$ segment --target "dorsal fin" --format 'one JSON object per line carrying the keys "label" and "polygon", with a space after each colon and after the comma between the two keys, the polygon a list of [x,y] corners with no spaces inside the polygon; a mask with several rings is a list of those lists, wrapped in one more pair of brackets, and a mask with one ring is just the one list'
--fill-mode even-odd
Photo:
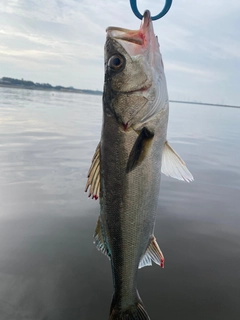
{"label": "dorsal fin", "polygon": [[162,157],[162,161],[161,172],[165,174],[167,176],[180,180],[190,182],[194,180],[193,176],[187,168],[185,163],[181,158],[173,149],[166,140],[163,150]]}
{"label": "dorsal fin", "polygon": [[99,251],[100,251],[104,254],[110,259],[109,251],[108,250],[105,244],[104,237],[102,232],[102,228],[100,218],[99,216],[97,223],[94,235],[94,243]]}
{"label": "dorsal fin", "polygon": [[154,236],[153,235],[150,243],[147,249],[145,254],[140,261],[138,268],[140,269],[141,268],[147,266],[152,266],[152,261],[163,268],[164,268],[164,257],[162,252]]}
{"label": "dorsal fin", "polygon": [[88,196],[93,198],[91,199],[97,199],[99,198],[100,188],[100,141],[93,156],[91,167],[90,165],[90,167],[88,173],[88,178],[85,189],[85,191],[86,193],[89,188],[89,191]]}
{"label": "dorsal fin", "polygon": [[126,170],[127,172],[128,173],[134,169],[136,167],[141,164],[142,160],[143,161],[147,154],[153,138],[154,134],[150,132],[145,126],[141,131],[133,146],[131,151],[129,157]]}

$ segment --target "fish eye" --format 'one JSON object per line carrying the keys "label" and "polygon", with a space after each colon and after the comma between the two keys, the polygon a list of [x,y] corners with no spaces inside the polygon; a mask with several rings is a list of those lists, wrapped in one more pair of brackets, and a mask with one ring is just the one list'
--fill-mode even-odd
{"label": "fish eye", "polygon": [[124,62],[124,60],[122,56],[118,55],[113,55],[108,61],[108,66],[113,70],[119,70],[122,66]]}

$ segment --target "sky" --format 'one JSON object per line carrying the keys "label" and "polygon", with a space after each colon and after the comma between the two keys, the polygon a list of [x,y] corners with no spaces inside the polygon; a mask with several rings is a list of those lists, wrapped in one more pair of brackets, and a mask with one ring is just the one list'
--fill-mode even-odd
{"label": "sky", "polygon": [[[0,0],[0,78],[4,76],[55,85],[72,86],[83,89],[102,90],[104,77],[103,58],[106,26],[117,26],[132,29],[139,29],[140,21],[131,11],[129,0]],[[154,22],[155,33],[158,37],[163,58],[168,86],[169,98],[173,100],[180,100],[240,105],[240,0],[174,0],[171,9],[163,18]],[[153,15],[158,14],[164,6],[165,0],[138,0],[139,11],[143,13],[145,9],[149,9]]]}

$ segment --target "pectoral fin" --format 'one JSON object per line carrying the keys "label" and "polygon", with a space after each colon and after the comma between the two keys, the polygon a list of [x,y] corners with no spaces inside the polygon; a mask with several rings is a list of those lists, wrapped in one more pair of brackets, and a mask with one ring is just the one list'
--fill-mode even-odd
{"label": "pectoral fin", "polygon": [[100,143],[99,143],[94,154],[92,161],[92,163],[88,172],[88,178],[85,189],[85,191],[86,193],[89,188],[89,192],[88,196],[93,198],[91,199],[97,199],[99,198],[100,188]]}
{"label": "pectoral fin", "polygon": [[153,236],[151,241],[147,249],[145,254],[142,258],[140,262],[138,267],[139,269],[146,266],[150,266],[152,265],[152,261],[163,268],[164,268],[164,257],[162,252],[157,242],[155,237]]}
{"label": "pectoral fin", "polygon": [[134,169],[139,165],[140,165],[146,156],[151,145],[154,134],[150,132],[147,128],[144,127],[141,131],[138,137],[135,142],[131,151],[129,157],[126,170],[127,172],[128,173]]}
{"label": "pectoral fin", "polygon": [[193,176],[187,168],[185,163],[181,158],[173,149],[166,140],[163,150],[162,157],[162,161],[161,172],[165,174],[167,176],[169,176],[176,179],[184,181],[189,182],[194,180]]}

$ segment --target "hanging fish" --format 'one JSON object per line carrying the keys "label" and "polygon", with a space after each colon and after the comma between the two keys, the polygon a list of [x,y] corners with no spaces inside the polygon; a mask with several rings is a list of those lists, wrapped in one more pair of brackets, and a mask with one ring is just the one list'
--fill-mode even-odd
{"label": "hanging fish", "polygon": [[160,186],[161,171],[168,176],[189,182],[193,179],[184,162],[176,152],[171,148],[166,139],[169,108],[167,88],[162,59],[157,38],[154,34],[150,13],[147,9],[144,14],[141,25],[139,30],[131,30],[115,27],[108,27],[105,48],[105,78],[103,98],[103,120],[101,140],[96,150],[88,175],[86,192],[89,188],[89,196],[96,199],[100,197],[100,213],[94,237],[97,248],[107,255],[111,261],[114,291],[110,312],[109,320],[141,320],[150,319],[146,312],[137,290],[137,281],[138,269],[147,266],[152,265],[152,261],[164,268],[164,257],[154,235],[154,229]]}

